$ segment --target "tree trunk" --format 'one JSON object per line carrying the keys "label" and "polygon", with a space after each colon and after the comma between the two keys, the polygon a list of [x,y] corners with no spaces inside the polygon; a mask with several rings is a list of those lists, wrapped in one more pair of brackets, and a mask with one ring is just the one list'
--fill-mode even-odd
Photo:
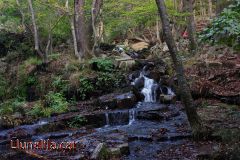
{"label": "tree trunk", "polygon": [[156,35],[158,43],[161,43],[160,34],[160,29],[159,22],[159,18],[156,18]]}
{"label": "tree trunk", "polygon": [[188,12],[189,16],[187,18],[187,29],[190,42],[190,48],[192,51],[196,50],[197,46],[196,33],[195,21],[194,17],[194,13],[193,10],[194,12],[193,5],[194,1],[192,0],[183,0],[184,4],[184,10]]}
{"label": "tree trunk", "polygon": [[87,36],[86,35],[85,22],[84,5],[85,1],[83,0],[74,0],[74,25],[76,37],[77,42],[78,54],[80,58],[81,59],[85,58],[89,53],[88,44]]}
{"label": "tree trunk", "polygon": [[19,11],[21,15],[21,21],[24,32],[26,32],[25,18],[24,14],[21,7],[19,0],[16,0],[16,3],[19,9]]}
{"label": "tree trunk", "polygon": [[70,27],[71,25],[71,30],[73,41],[74,52],[75,56],[79,58],[80,60],[80,57],[78,53],[78,49],[77,44],[76,35],[74,23],[74,18],[71,14],[69,8],[69,0],[66,0],[65,6],[66,8],[67,13],[69,17]]}
{"label": "tree trunk", "polygon": [[208,5],[209,3],[208,8],[208,13],[210,18],[214,17],[213,16],[213,14],[212,7],[213,9],[212,4],[212,0],[208,0]]}
{"label": "tree trunk", "polygon": [[182,101],[185,107],[188,119],[190,123],[192,130],[194,136],[199,136],[202,130],[202,126],[201,121],[196,111],[196,109],[194,105],[193,104],[193,99],[191,95],[191,93],[184,74],[184,70],[183,65],[178,55],[177,56],[178,52],[170,27],[170,23],[168,17],[164,0],[156,0],[156,4],[157,4],[162,23],[163,32],[164,32],[166,38],[166,42],[168,46],[171,56],[177,75],[178,83],[181,94]]}
{"label": "tree trunk", "polygon": [[28,2],[31,14],[31,18],[33,26],[34,34],[35,52],[36,51],[39,56],[44,59],[44,55],[41,51],[40,48],[39,37],[37,25],[36,26],[35,14],[32,3],[32,0],[28,0]]}
{"label": "tree trunk", "polygon": [[100,38],[97,33],[97,29],[96,22],[102,6],[103,1],[101,0],[93,0],[92,4],[91,15],[91,20],[93,32],[94,43],[92,48],[92,52],[94,52],[95,47],[98,47],[100,39]]}

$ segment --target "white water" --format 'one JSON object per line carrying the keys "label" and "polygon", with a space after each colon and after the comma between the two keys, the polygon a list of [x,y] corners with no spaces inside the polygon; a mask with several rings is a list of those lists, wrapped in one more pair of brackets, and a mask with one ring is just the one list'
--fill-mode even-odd
{"label": "white water", "polygon": [[171,88],[167,87],[168,91],[168,95],[175,96],[175,94],[172,90]]}
{"label": "white water", "polygon": [[107,113],[105,113],[106,123],[105,127],[108,127],[110,125],[109,120],[109,114]]}
{"label": "white water", "polygon": [[129,112],[129,125],[131,125],[135,120],[135,109],[133,108],[134,109],[130,109]]}
{"label": "white water", "polygon": [[144,87],[141,92],[144,96],[145,98],[144,97],[144,102],[156,102],[156,91],[153,89],[155,84],[154,80],[146,77],[144,76],[143,75],[144,79]]}

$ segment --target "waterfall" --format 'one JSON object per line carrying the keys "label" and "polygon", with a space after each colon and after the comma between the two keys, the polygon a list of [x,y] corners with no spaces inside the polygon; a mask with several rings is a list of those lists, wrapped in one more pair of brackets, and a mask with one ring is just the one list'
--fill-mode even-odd
{"label": "waterfall", "polygon": [[107,113],[105,113],[106,124],[105,127],[108,127],[110,125],[109,120],[109,114]]}
{"label": "waterfall", "polygon": [[131,125],[135,120],[135,109],[133,108],[134,109],[130,109],[129,112],[129,125]]}
{"label": "waterfall", "polygon": [[175,94],[172,90],[171,88],[167,87],[168,93],[168,95],[173,96],[175,96]]}
{"label": "waterfall", "polygon": [[141,92],[144,96],[145,98],[144,97],[144,102],[156,102],[156,90],[153,88],[155,88],[154,86],[156,85],[154,80],[146,77],[144,76],[143,75],[144,79],[144,87]]}

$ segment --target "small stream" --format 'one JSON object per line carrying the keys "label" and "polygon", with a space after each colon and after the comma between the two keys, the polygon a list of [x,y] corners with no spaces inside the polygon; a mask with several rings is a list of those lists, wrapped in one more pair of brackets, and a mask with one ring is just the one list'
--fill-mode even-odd
{"label": "small stream", "polygon": [[[73,141],[77,142],[77,151],[69,154],[65,152],[58,152],[38,150],[34,151],[34,155],[42,156],[46,158],[71,159],[88,159],[98,143],[104,142],[109,148],[115,148],[120,145],[127,144],[129,152],[121,154],[122,159],[136,160],[143,159],[156,159],[156,154],[163,148],[169,147],[173,145],[179,145],[185,142],[187,138],[191,138],[191,134],[185,113],[184,113],[179,105],[165,105],[157,102],[156,93],[157,83],[153,80],[144,76],[141,73],[140,77],[144,77],[144,86],[141,92],[142,92],[145,97],[144,102],[139,102],[131,109],[107,111],[96,117],[103,117],[105,123],[101,126],[97,128],[89,128],[85,127],[78,129],[71,129],[59,128],[55,131],[46,133],[38,132],[38,129],[44,126],[48,128],[57,122],[57,118],[53,117],[49,119],[43,119],[31,125],[24,125],[11,129],[0,131],[0,147],[1,149],[0,154],[7,154],[24,157],[23,154],[15,153],[15,150],[11,150],[9,144],[9,140],[14,137],[23,134],[19,139],[26,140],[35,141],[43,139],[52,139],[57,142],[68,141]],[[165,88],[161,88],[166,91],[170,95],[175,95],[173,91],[169,88]],[[27,153],[24,158],[31,159]],[[180,130],[182,126],[186,130]]]}

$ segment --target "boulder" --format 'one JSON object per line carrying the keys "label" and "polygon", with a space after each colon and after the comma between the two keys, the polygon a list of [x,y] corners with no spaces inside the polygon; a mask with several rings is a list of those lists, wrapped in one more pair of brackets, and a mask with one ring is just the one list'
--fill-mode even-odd
{"label": "boulder", "polygon": [[18,128],[20,129],[17,129],[13,131],[8,133],[8,137],[22,138],[26,138],[31,137],[31,134],[27,131],[29,130],[22,128]]}
{"label": "boulder", "polygon": [[136,117],[137,119],[150,120],[157,121],[168,120],[170,118],[175,117],[179,115],[179,110],[178,110],[174,108],[169,107],[165,105],[156,105],[158,106],[153,106],[149,107],[141,108],[136,109]]}
{"label": "boulder", "polygon": [[128,143],[125,143],[121,144],[113,148],[111,148],[109,149],[111,153],[112,156],[115,157],[122,157],[124,155],[129,155],[130,154],[129,145]]}
{"label": "boulder", "polygon": [[109,153],[107,152],[109,152],[105,144],[103,143],[99,143],[95,149],[94,150],[90,158],[91,160],[106,159],[109,157]]}
{"label": "boulder", "polygon": [[108,113],[107,112],[109,119],[109,124],[113,126],[122,125],[127,125],[129,122],[129,111],[127,110],[123,110],[125,111],[119,111]]}
{"label": "boulder", "polygon": [[118,94],[114,93],[102,96],[98,98],[97,103],[99,105],[104,108],[115,109],[122,109],[131,108],[136,104],[137,100],[136,96],[133,93],[129,92],[130,93]]}
{"label": "boulder", "polygon": [[150,120],[158,121],[162,121],[164,118],[164,114],[161,114],[164,112],[169,110],[169,108],[167,106],[163,105],[160,105],[152,107],[140,108],[136,110],[136,115],[137,119]]}

